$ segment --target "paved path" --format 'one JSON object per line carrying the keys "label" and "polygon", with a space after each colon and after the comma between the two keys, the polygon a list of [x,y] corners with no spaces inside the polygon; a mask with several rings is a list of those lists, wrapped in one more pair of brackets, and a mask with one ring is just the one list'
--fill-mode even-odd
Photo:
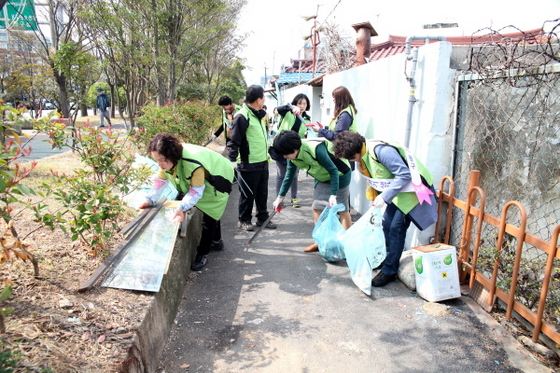
{"label": "paved path", "polygon": [[[48,137],[45,133],[40,133],[36,134],[36,131],[32,130],[23,130],[28,136],[33,137],[31,141],[26,145],[26,148],[30,146],[32,150],[30,155],[20,158],[20,162],[27,162],[31,161],[45,158],[63,153],[70,151],[69,148],[66,147],[62,149],[53,149],[52,145],[48,141]],[[124,124],[120,119],[113,119],[114,124],[112,126],[113,130],[123,131],[127,130]],[[23,137],[21,141],[26,141]]]}
{"label": "paved path", "polygon": [[[399,281],[374,290],[369,298],[352,283],[345,261],[330,264],[317,253],[304,253],[301,249],[311,243],[312,213],[310,206],[312,200],[313,180],[300,172],[300,199],[303,207],[296,209],[289,207],[276,216],[277,230],[264,230],[250,246],[245,245],[253,233],[235,229],[239,191],[234,190],[222,222],[226,250],[210,253],[208,265],[189,282],[158,372],[164,373],[203,372],[226,373],[240,372],[259,373],[315,373],[320,372],[347,373],[474,372],[548,372],[468,297],[439,303],[449,307],[446,316],[434,316],[425,307],[427,303]],[[271,168],[270,191],[274,190],[275,167]],[[272,192],[269,197],[270,206],[275,196]]]}

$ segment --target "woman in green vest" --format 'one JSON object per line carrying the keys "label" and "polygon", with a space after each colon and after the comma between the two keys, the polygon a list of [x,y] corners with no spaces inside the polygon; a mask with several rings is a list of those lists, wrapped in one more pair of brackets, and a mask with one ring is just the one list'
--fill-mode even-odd
{"label": "woman in green vest", "polygon": [[[306,126],[311,120],[307,112],[310,108],[310,100],[305,94],[301,93],[296,95],[290,104],[277,107],[274,112],[281,116],[281,120],[279,126],[278,131],[289,130],[296,132],[301,139],[305,138],[307,130]],[[275,160],[277,168],[276,185],[276,192],[278,195],[286,173],[287,159],[282,156],[275,153],[273,147],[268,150],[272,159]],[[291,193],[291,204],[295,209],[301,206],[297,197],[298,185],[298,171],[296,168],[293,181],[290,187]],[[303,122],[299,119],[303,119]]]}
{"label": "woman in green vest", "polygon": [[332,142],[340,132],[348,130],[350,131],[357,132],[357,124],[356,115],[358,111],[355,106],[353,98],[347,88],[343,86],[339,86],[332,91],[332,98],[334,102],[334,110],[333,117],[328,127],[323,128],[318,124],[316,124],[311,127],[313,131],[317,133],[319,137],[324,137]]}
{"label": "woman in green vest", "polygon": [[[287,159],[287,171],[278,195],[273,204],[276,211],[281,206],[287,191],[295,175],[295,170],[300,169],[315,178],[314,193],[314,200],[312,204],[315,224],[326,206],[332,207],[339,202],[344,204],[345,210],[339,213],[341,224],[347,230],[351,225],[351,219],[349,207],[349,186],[351,179],[351,172],[349,162],[335,157],[332,148],[332,143],[322,138],[301,139],[295,131],[281,131],[274,140],[273,146],[275,151]],[[307,252],[319,250],[317,244],[313,244],[303,250]]]}
{"label": "woman in green vest", "polygon": [[407,229],[412,221],[419,230],[426,229],[437,221],[437,202],[433,185],[433,176],[425,166],[406,148],[394,143],[389,143],[377,140],[367,140],[356,132],[346,131],[338,134],[333,144],[334,153],[338,157],[359,163],[356,168],[367,181],[366,198],[373,201],[371,205],[379,209],[386,206],[382,223],[387,251],[387,255],[379,273],[372,281],[372,286],[378,287],[384,286],[395,279],[399,268],[399,263],[404,247]]}
{"label": "woman in green vest", "polygon": [[191,270],[201,270],[207,263],[207,255],[211,249],[222,250],[224,245],[221,235],[220,219],[224,212],[231,192],[234,173],[233,169],[228,159],[209,149],[200,146],[189,144],[181,144],[178,139],[169,134],[161,133],[154,136],[150,141],[148,148],[152,158],[157,162],[160,169],[154,180],[151,191],[146,195],[146,201],[140,205],[141,209],[156,205],[167,185],[170,181],[183,196],[175,212],[174,218],[181,222],[185,219],[185,212],[195,206],[203,213],[202,224],[202,234],[197,250],[197,254],[191,266]]}

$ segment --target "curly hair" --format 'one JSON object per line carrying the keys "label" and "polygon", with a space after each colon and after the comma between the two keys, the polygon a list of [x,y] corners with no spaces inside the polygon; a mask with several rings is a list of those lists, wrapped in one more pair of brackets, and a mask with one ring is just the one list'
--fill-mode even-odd
{"label": "curly hair", "polygon": [[351,131],[343,131],[338,134],[335,138],[333,142],[333,149],[334,153],[337,158],[341,158],[350,159],[356,156],[356,154],[360,153],[363,145],[366,139],[358,133]]}
{"label": "curly hair", "polygon": [[148,145],[148,152],[155,151],[162,155],[175,166],[181,158],[183,149],[182,145],[178,139],[172,135],[167,133],[159,133],[154,136],[150,141]]}

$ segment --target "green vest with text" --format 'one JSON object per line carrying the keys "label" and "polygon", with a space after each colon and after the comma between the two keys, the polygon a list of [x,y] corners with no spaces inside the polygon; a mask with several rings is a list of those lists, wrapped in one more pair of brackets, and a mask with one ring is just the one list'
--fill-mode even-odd
{"label": "green vest with text", "polygon": [[[372,178],[377,179],[394,179],[395,177],[384,165],[379,162],[374,150],[376,146],[383,145],[388,145],[396,149],[402,158],[404,162],[408,165],[405,148],[395,143],[388,143],[376,140],[366,140],[366,154],[360,159],[364,163]],[[394,204],[405,214],[409,213],[419,202],[415,192],[401,192],[396,195],[392,202]],[[429,170],[412,154],[417,165],[423,183],[428,187],[432,186],[433,182],[433,177]]]}

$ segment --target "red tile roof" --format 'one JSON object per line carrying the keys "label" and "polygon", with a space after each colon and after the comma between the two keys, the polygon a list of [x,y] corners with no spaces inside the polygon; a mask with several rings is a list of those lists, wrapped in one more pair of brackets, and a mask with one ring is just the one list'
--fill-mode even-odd
{"label": "red tile roof", "polygon": [[[446,41],[456,45],[506,44],[511,43],[516,43],[523,40],[529,44],[541,43],[547,40],[548,36],[544,32],[542,28],[525,31],[518,31],[510,33],[502,33],[489,29],[480,31],[480,34],[475,34],[468,36],[446,36]],[[378,60],[402,53],[406,52],[406,36],[401,36],[389,35],[388,40],[381,43],[371,45],[370,62]],[[294,59],[291,66],[285,68],[284,73],[311,73],[313,62],[311,59]],[[326,71],[324,59],[318,59],[316,69],[316,80],[320,85],[322,78],[322,73]],[[411,46],[421,46],[425,44],[425,40],[412,40]],[[349,58],[354,62],[356,52],[354,49],[350,54]],[[434,43],[438,40],[429,40],[429,43]],[[486,30],[488,33],[483,34]]]}
{"label": "red tile roof", "polygon": [[[283,72],[288,73],[293,73],[298,72],[307,73],[307,72],[311,73],[313,70],[313,59],[296,59],[291,60],[292,64],[291,66],[285,68]],[[316,73],[320,73],[325,71],[325,65],[323,59],[319,59],[317,62],[316,70],[315,68]]]}
{"label": "red tile roof", "polygon": [[[494,44],[514,42],[524,40],[530,44],[542,42],[545,37],[542,28],[531,30],[522,32],[522,31],[501,34],[494,31],[491,33],[481,35],[461,36],[452,36],[446,37],[446,41],[456,45],[467,45]],[[371,48],[370,62],[405,52],[406,42],[407,37],[390,35],[387,41],[377,44],[373,44]],[[416,46],[421,46],[425,44],[425,40],[413,40],[411,45]],[[355,58],[355,50],[351,54],[352,58]],[[437,42],[437,40],[429,40],[429,43]]]}

